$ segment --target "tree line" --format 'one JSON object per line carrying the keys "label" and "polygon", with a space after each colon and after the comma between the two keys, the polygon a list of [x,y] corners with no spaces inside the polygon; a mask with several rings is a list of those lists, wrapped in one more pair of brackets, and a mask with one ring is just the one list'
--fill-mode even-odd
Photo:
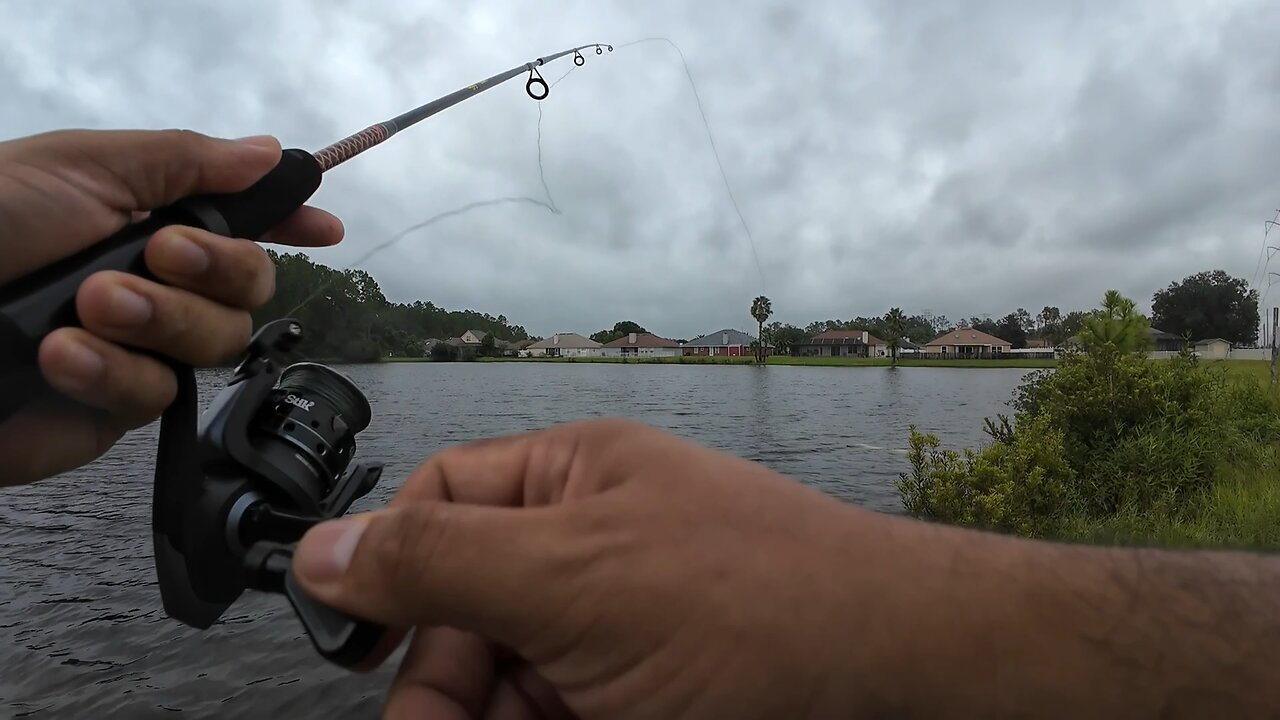
{"label": "tree line", "polygon": [[[816,321],[803,327],[775,321],[766,327],[764,323],[772,313],[770,300],[762,296],[753,300],[750,313],[758,322],[762,337],[775,347],[775,352],[786,354],[815,335],[832,330],[861,330],[886,341],[894,351],[902,338],[921,346],[958,326],[970,327],[1009,342],[1013,348],[1025,348],[1033,340],[1043,339],[1054,347],[1079,334],[1107,308],[1086,311],[1074,310],[1065,313],[1057,306],[1045,306],[1035,314],[1022,307],[997,319],[974,317],[953,322],[945,316],[905,315],[900,308],[891,308],[884,316]],[[1259,337],[1259,298],[1256,290],[1250,290],[1245,280],[1233,277],[1220,269],[1191,275],[1154,293],[1150,318],[1143,316],[1146,326],[1193,340],[1221,338],[1237,345],[1254,345]]]}
{"label": "tree line", "polygon": [[405,357],[423,357],[425,340],[458,337],[468,330],[480,330],[508,341],[533,339],[522,326],[510,323],[504,315],[494,316],[470,310],[449,310],[421,300],[411,303],[392,303],[384,295],[376,280],[364,270],[337,270],[312,261],[303,254],[278,253],[267,249],[276,267],[276,290],[271,300],[253,313],[255,328],[272,320],[287,316],[298,320],[304,328],[305,337],[301,350],[307,357],[336,361],[367,362],[390,356]]}
{"label": "tree line", "polygon": [[[428,301],[393,303],[386,298],[376,280],[364,270],[338,270],[314,262],[301,253],[281,253],[267,249],[276,267],[276,290],[270,301],[253,313],[255,327],[285,315],[299,319],[307,334],[302,351],[310,357],[341,361],[366,362],[390,356],[424,357],[426,339],[445,340],[475,329],[504,341],[540,340],[503,316],[469,310],[447,310]],[[954,322],[943,315],[908,315],[893,307],[883,316],[813,321],[803,327],[784,322],[765,323],[774,313],[769,297],[754,297],[748,312],[756,320],[758,334],[782,354],[827,330],[863,330],[889,343],[894,355],[902,339],[921,345],[958,326],[968,326],[1010,342],[1014,348],[1026,347],[1033,339],[1044,339],[1055,345],[1079,334],[1100,310],[1062,312],[1057,306],[1045,306],[1036,314],[1021,307],[997,319],[972,317]],[[1242,346],[1256,343],[1259,335],[1258,294],[1243,280],[1216,269],[1191,275],[1154,293],[1148,326],[1193,339],[1219,337]],[[634,332],[649,332],[633,320],[624,320],[589,336],[604,344]]]}

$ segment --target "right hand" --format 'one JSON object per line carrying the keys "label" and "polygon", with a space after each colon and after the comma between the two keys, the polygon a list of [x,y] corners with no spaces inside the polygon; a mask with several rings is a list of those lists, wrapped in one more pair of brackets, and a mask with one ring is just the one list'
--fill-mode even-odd
{"label": "right hand", "polygon": [[442,452],[418,467],[386,509],[317,525],[299,544],[294,567],[302,584],[317,600],[400,630],[374,663],[379,665],[411,627],[415,635],[386,702],[388,717],[523,718],[846,717],[881,693],[877,676],[891,658],[876,656],[885,610],[874,598],[887,591],[900,558],[886,558],[878,547],[887,518],[832,498],[761,467],[629,421],[580,422],[512,437],[480,441]]}

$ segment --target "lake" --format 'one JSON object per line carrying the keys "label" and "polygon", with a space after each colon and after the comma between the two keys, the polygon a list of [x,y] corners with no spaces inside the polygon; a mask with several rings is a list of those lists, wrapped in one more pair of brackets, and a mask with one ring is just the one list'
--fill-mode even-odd
{"label": "lake", "polygon": [[[0,627],[8,635],[0,650],[0,706],[12,717],[172,717],[176,710],[202,717],[377,717],[394,666],[360,677],[330,666],[316,655],[283,597],[246,592],[215,627],[201,633],[164,616],[154,578],[149,520],[151,487],[158,422],[134,432],[94,465],[35,486],[5,490],[0,537],[5,559],[0,604]],[[381,485],[354,507],[358,510],[381,505],[422,458],[451,444],[591,417],[628,416],[761,463],[840,498],[883,512],[901,512],[893,481],[908,468],[904,454],[910,423],[939,436],[948,448],[983,443],[982,418],[1005,412],[1013,391],[1031,369],[872,368],[642,364],[427,363],[341,366],[367,394],[374,409],[373,422],[358,438],[358,457],[387,463]],[[202,406],[226,380],[227,370],[200,373]]]}

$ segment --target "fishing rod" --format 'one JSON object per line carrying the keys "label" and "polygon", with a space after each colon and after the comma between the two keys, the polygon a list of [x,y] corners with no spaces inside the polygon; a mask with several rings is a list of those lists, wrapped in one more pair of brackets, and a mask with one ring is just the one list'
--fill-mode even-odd
{"label": "fishing rod", "polygon": [[197,227],[220,235],[255,241],[298,209],[319,189],[323,173],[383,142],[403,130],[528,71],[525,91],[532,99],[540,101],[549,96],[549,87],[537,68],[573,53],[575,66],[586,63],[581,51],[593,47],[597,55],[613,51],[613,45],[594,43],[568,49],[527,62],[453,92],[387,120],[368,127],[313,153],[300,149],[285,149],[278,164],[254,185],[239,193],[193,196],[152,211],[149,217],[78,253],[0,287],[0,423],[38,396],[52,392],[37,369],[37,348],[45,336],[58,328],[79,325],[74,299],[79,287],[91,274],[106,270],[122,271],[156,281],[145,265],[144,250],[151,236],[165,226],[178,224]]}
{"label": "fishing rod", "polygon": [[[285,595],[319,655],[343,667],[358,667],[385,637],[385,628],[321,604],[302,590],[292,572],[293,548],[311,526],[346,513],[353,502],[367,494],[380,480],[383,463],[355,461],[356,437],[372,420],[372,408],[361,390],[343,374],[320,363],[294,361],[305,332],[298,321],[285,317],[263,325],[251,339],[229,381],[200,415],[194,368],[165,357],[177,380],[177,396],[162,414],[154,475],[151,515],[155,569],[166,615],[198,630],[210,628],[246,589]],[[545,100],[550,89],[537,68],[572,53],[577,66],[585,64],[581,49],[594,47],[598,55],[613,46],[596,44],[576,47],[525,63],[362,130],[313,153],[298,149],[284,150],[279,164],[251,187],[239,193],[192,196],[160,209],[96,245],[0,288],[0,423],[42,394],[52,393],[38,369],[37,350],[44,336],[58,328],[79,325],[74,299],[82,282],[95,272],[115,269],[158,281],[146,268],[143,251],[151,236],[165,226],[182,223],[228,237],[255,241],[303,205],[319,186],[324,173],[405,129],[524,72],[530,73],[524,90],[535,100]]]}

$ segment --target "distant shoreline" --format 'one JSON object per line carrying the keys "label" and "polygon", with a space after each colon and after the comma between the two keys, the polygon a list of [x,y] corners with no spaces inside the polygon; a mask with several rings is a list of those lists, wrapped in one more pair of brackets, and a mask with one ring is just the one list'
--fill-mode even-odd
{"label": "distant shoreline", "polygon": [[[673,357],[620,358],[608,357],[540,358],[512,358],[508,357],[478,358],[472,362],[589,364],[604,363],[646,365],[662,364],[671,365],[727,365],[748,366],[756,364],[752,357],[732,356],[679,356]],[[1031,369],[1056,367],[1056,360],[1031,358],[952,360],[931,359],[921,360],[899,358],[897,365],[902,368],[921,367],[982,368],[1012,368]],[[773,356],[767,359],[767,365],[786,366],[841,367],[889,367],[893,364],[889,358],[807,357]],[[381,360],[391,363],[437,362],[428,357],[418,358],[393,358]],[[444,361],[453,363],[469,361]]]}

